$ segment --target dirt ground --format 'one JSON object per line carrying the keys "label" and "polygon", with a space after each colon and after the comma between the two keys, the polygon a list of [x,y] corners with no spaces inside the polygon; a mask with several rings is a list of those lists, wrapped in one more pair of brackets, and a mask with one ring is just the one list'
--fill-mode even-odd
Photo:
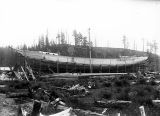
{"label": "dirt ground", "polygon": [[17,107],[19,106],[15,105],[14,100],[10,98],[6,98],[6,95],[4,94],[0,94],[0,116],[17,116]]}
{"label": "dirt ground", "polygon": [[[6,93],[8,97],[9,97],[9,93],[18,93],[26,91],[33,90],[34,95],[32,95],[25,97],[13,97],[16,99],[11,98],[6,98],[6,94],[0,94],[0,116],[17,116],[18,108],[18,103],[22,106],[27,103],[32,102],[32,98],[46,102],[50,100],[55,100],[51,97],[60,97],[66,105],[66,106],[71,107],[74,109],[81,109],[86,111],[90,111],[98,113],[102,113],[102,112],[106,107],[108,112],[105,112],[111,116],[115,116],[117,113],[121,113],[121,116],[140,116],[139,106],[144,105],[147,116],[160,116],[160,105],[156,105],[152,103],[152,100],[160,100],[160,89],[159,91],[160,83],[155,80],[151,80],[143,78],[139,78],[139,79],[129,75],[125,75],[121,76],[111,77],[110,78],[102,76],[92,77],[88,78],[84,77],[74,79],[70,78],[59,77],[55,78],[39,78],[38,80],[29,82],[17,80],[11,81],[0,81],[0,93]],[[108,102],[109,101],[118,101],[116,100],[132,101],[132,104],[127,105],[113,104],[100,104],[96,101]],[[71,92],[71,88],[75,88],[78,84],[80,88],[84,87],[86,91],[81,91],[77,89],[73,89]],[[160,76],[156,78],[160,81]],[[44,92],[47,92],[50,94],[44,94]],[[30,89],[27,88],[29,85]],[[46,90],[43,92],[42,90]]]}

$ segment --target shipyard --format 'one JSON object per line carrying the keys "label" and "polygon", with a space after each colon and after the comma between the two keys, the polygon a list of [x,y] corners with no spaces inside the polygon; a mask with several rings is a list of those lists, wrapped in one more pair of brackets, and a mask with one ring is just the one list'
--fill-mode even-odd
{"label": "shipyard", "polygon": [[0,116],[160,116],[160,38],[160,0],[69,0],[13,0],[7,0],[5,1],[0,1]]}

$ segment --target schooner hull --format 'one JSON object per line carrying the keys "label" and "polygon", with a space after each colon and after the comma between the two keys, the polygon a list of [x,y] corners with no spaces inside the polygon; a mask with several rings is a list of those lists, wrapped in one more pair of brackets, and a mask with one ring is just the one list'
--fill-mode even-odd
{"label": "schooner hull", "polygon": [[[67,64],[65,63],[69,64],[84,65],[90,65],[90,58],[74,57],[65,56],[49,54],[49,53],[47,54],[41,53],[37,51],[29,51],[25,50],[27,51],[18,50],[17,52],[23,55],[24,56],[29,58],[32,59],[42,60],[48,62],[58,62],[62,64]],[[133,57],[126,57],[116,58],[108,59],[96,58],[92,58],[91,60],[91,64],[93,67],[96,66],[101,66],[105,67],[112,66],[110,67],[118,66],[122,66],[126,65],[127,66],[141,63],[142,62],[143,62],[149,58],[147,57],[135,57],[131,56]]]}

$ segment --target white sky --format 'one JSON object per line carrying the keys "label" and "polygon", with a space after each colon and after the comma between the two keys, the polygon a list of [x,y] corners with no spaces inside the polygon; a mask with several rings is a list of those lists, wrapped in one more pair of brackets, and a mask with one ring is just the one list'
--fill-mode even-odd
{"label": "white sky", "polygon": [[157,0],[151,1],[153,0],[0,0],[0,46],[11,45],[15,46],[20,45],[25,43],[28,45],[30,45],[37,42],[40,35],[46,34],[47,30],[49,34],[49,38],[56,40],[56,34],[61,31],[68,33],[69,37],[71,43],[73,43],[73,38],[72,33],[74,29],[80,32],[85,36],[88,36],[88,28],[91,27],[91,39],[94,43],[96,37],[97,42],[97,46],[108,47],[123,47],[122,40],[125,34],[129,42],[129,48],[133,49],[134,41],[136,41],[138,50],[142,50],[143,46],[142,42],[142,38],[144,38],[145,42],[150,41],[156,40],[159,45],[160,50],[160,2]]}

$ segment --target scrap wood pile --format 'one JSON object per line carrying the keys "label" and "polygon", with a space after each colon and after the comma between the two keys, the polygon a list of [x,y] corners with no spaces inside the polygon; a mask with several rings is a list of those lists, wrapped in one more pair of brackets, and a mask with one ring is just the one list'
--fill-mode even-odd
{"label": "scrap wood pile", "polygon": [[[38,86],[34,86],[30,84],[33,82],[29,82],[25,81],[26,82],[20,81],[13,81],[11,82],[16,82],[11,84],[8,86],[19,88],[14,91],[16,92],[9,92],[5,93],[7,94],[6,96],[10,98],[15,98],[13,99],[19,98],[21,101],[22,97],[24,99],[29,98],[33,100],[32,104],[30,100],[26,101],[28,100],[24,101],[33,105],[24,105],[23,106],[23,102],[19,104],[22,104],[19,108],[19,116],[22,114],[27,115],[36,116],[35,112],[33,115],[33,111],[35,110],[39,112],[39,115],[44,116],[52,115],[53,114],[57,114],[54,116],[62,116],[60,115],[67,112],[69,113],[68,116],[76,116],[76,114],[74,113],[70,113],[74,111],[73,108],[69,107],[71,106],[65,103],[66,102],[70,102],[64,94],[68,95],[68,97],[78,94],[79,96],[86,93],[85,92],[88,90],[84,87],[79,85],[72,86],[68,88],[64,88],[58,87],[53,86],[53,87],[49,89],[45,89]],[[40,105],[39,109],[34,109],[34,108],[36,105],[34,106],[35,102],[37,104],[37,100]],[[64,92],[59,93],[57,92],[62,91]],[[39,82],[34,82],[35,84]],[[51,89],[54,88],[54,90]],[[24,84],[25,86],[23,86]],[[25,89],[23,88],[25,87]],[[78,91],[76,92],[74,91]],[[78,92],[79,91],[79,94]]]}
{"label": "scrap wood pile", "polygon": [[[102,113],[98,113],[87,110],[78,109],[74,109],[70,107],[65,107],[61,108],[61,107],[57,105],[58,106],[53,106],[52,109],[52,113],[50,109],[49,111],[48,108],[49,104],[48,103],[44,103],[40,101],[34,100],[33,105],[31,106],[28,105],[27,107],[27,105],[19,106],[18,112],[18,116],[106,116],[104,115],[106,111],[105,109]],[[61,102],[60,99],[59,102]],[[54,112],[53,110],[54,108]]]}
{"label": "scrap wood pile", "polygon": [[67,105],[58,98],[54,101],[52,102],[47,102],[36,100],[32,100],[34,101],[29,104],[31,105],[26,104],[19,106],[19,115],[22,114],[34,116],[44,115],[42,116],[48,115],[46,116],[53,114],[55,114],[68,109],[69,108],[65,106]]}
{"label": "scrap wood pile", "polygon": [[[47,79],[42,81],[37,78],[36,81],[32,81],[26,79],[24,73],[23,75],[24,79],[14,80],[9,86],[10,91],[6,93],[8,97],[12,98],[27,99],[31,99],[25,102],[30,103],[30,105],[23,105],[23,103],[20,103],[19,112],[27,114],[33,116],[34,107],[36,102],[39,104],[36,109],[37,114],[43,116],[60,116],[67,112],[69,116],[75,116],[73,115],[82,116],[102,116],[107,114],[112,114],[113,109],[122,109],[122,108],[126,109],[131,107],[134,100],[139,103],[139,100],[142,104],[149,103],[147,99],[153,98],[153,99],[160,98],[158,95],[154,95],[157,91],[153,90],[156,88],[158,90],[158,82],[154,87],[148,86],[154,83],[150,83],[151,80],[147,78],[150,75],[145,75],[143,79],[141,75],[139,80],[136,75],[123,75],[117,79],[113,78],[109,79],[110,78],[97,78],[73,80],[65,80],[61,79],[49,81]],[[106,107],[108,111],[103,111]],[[29,70],[26,74],[28,77]],[[13,88],[16,88],[16,90],[12,91]],[[139,88],[143,89],[141,92]],[[145,93],[142,93],[144,89]],[[157,100],[155,104],[158,104]],[[150,96],[148,98],[146,96]],[[116,113],[118,112],[120,111],[116,111]],[[131,83],[134,82],[134,84]],[[143,85],[143,87],[140,86]]]}
{"label": "scrap wood pile", "polygon": [[78,84],[74,85],[72,87],[68,88],[68,90],[71,94],[75,96],[80,96],[78,97],[83,96],[84,96],[88,94],[90,92],[83,86],[81,86]]}
{"label": "scrap wood pile", "polygon": [[[52,113],[51,110],[48,110],[48,103],[42,103],[38,101],[34,101],[34,102],[33,106],[32,111],[28,111],[27,113],[27,110],[23,107],[21,107],[21,111],[20,113],[22,112],[24,114],[30,115],[29,114],[32,116],[103,116],[103,114],[98,113],[90,111],[86,111],[81,109],[74,109],[70,107],[63,107],[63,108],[59,106],[56,106],[52,107]],[[54,107],[54,112],[53,110]],[[38,105],[39,103],[39,107]]]}
{"label": "scrap wood pile", "polygon": [[0,78],[1,76],[0,80],[25,80],[29,81],[32,80],[36,80],[36,78],[34,74],[34,72],[29,65],[27,65],[24,67],[19,65],[15,65],[10,71],[5,71],[1,74]]}

